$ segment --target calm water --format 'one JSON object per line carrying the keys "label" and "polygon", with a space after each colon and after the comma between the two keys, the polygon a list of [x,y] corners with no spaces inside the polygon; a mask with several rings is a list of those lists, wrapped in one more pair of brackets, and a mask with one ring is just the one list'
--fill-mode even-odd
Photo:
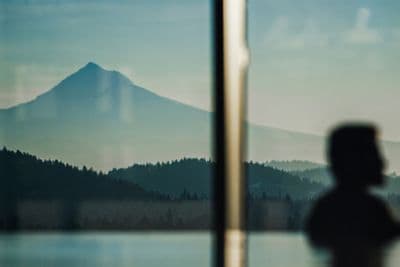
{"label": "calm water", "polygon": [[[87,233],[83,234],[24,234],[0,235],[0,267],[42,267],[53,266],[62,267],[66,266],[87,267],[101,266],[108,267],[126,266],[145,267],[188,267],[203,267],[212,265],[211,251],[212,239],[210,234],[200,233],[193,234],[181,233],[176,234],[164,233],[147,234],[129,233]],[[293,266],[300,267],[324,266],[329,257],[323,253],[312,250],[307,244],[302,234],[289,234],[275,233],[273,234],[251,234],[249,238],[249,266],[254,267],[262,266],[283,267]],[[387,266],[397,266],[400,262],[400,245],[396,244],[388,251]]]}

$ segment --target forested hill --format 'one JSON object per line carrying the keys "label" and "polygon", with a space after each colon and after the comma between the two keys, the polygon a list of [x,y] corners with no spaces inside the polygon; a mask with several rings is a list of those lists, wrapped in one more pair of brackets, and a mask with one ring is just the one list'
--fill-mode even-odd
{"label": "forested hill", "polygon": [[280,161],[274,160],[270,160],[272,161],[268,161],[264,164],[270,167],[288,172],[299,171],[303,171],[318,168],[325,167],[325,165],[321,163],[317,163],[309,161],[300,160]]}
{"label": "forested hill", "polygon": [[106,174],[99,173],[85,168],[80,169],[57,161],[41,160],[34,156],[19,151],[15,152],[3,148],[0,152],[0,195],[19,200],[28,199],[49,199],[72,200],[97,199],[149,199],[160,198],[161,196],[155,193],[147,192],[139,186],[131,182],[123,181],[109,178]]}
{"label": "forested hill", "polygon": [[[135,199],[140,200],[151,199],[186,198],[181,194],[195,195],[200,198],[209,198],[212,187],[213,170],[214,164],[210,161],[202,159],[186,159],[154,164],[136,164],[126,169],[115,169],[106,174],[85,168],[78,168],[58,161],[42,160],[29,154],[18,151],[14,152],[3,148],[0,152],[0,194],[17,199],[55,199],[74,200],[97,199]],[[248,175],[248,186],[250,193],[254,196],[282,197],[289,196],[297,199],[310,197],[324,189],[322,185],[304,178],[257,163],[246,163]]]}
{"label": "forested hill", "polygon": [[263,164],[255,163],[248,163],[247,168],[249,191],[256,196],[261,194],[273,197],[281,197],[288,196],[294,199],[300,199],[313,197],[326,188],[323,185],[317,182],[308,179],[304,179],[290,173],[269,167]]}
{"label": "forested hill", "polygon": [[147,189],[158,191],[177,196],[186,191],[200,195],[205,195],[208,197],[210,194],[213,162],[202,159],[183,159],[164,163],[148,164],[135,164],[132,166],[125,169],[114,169],[108,173],[110,176],[116,179],[120,179],[136,183]]}
{"label": "forested hill", "polygon": [[[110,176],[116,179],[122,179],[136,183],[147,190],[159,191],[174,196],[178,196],[184,191],[201,196],[209,196],[212,189],[213,167],[213,163],[203,159],[184,159],[165,163],[149,164],[137,164],[125,169],[115,169],[109,172]],[[256,163],[247,163],[246,166],[248,174],[248,185],[251,194],[258,195],[262,194],[273,197],[280,197],[288,195],[294,198],[306,198],[319,192],[324,189],[321,184],[298,177],[289,173]]]}
{"label": "forested hill", "polygon": [[[334,179],[331,172],[329,171],[328,167],[322,167],[318,168],[310,169],[302,171],[294,171],[290,173],[301,178],[305,180],[311,181],[322,184],[326,186],[330,186],[334,183]],[[377,191],[382,193],[385,195],[399,195],[400,191],[400,176],[394,175],[386,175],[385,182],[383,186],[377,188]]]}

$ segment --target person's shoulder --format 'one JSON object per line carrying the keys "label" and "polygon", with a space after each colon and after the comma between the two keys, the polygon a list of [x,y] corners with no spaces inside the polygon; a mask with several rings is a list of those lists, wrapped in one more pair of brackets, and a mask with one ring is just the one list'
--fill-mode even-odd
{"label": "person's shoulder", "polygon": [[316,203],[317,205],[321,205],[323,206],[328,205],[337,200],[339,196],[337,195],[339,195],[336,189],[331,189],[327,191],[318,198]]}
{"label": "person's shoulder", "polygon": [[317,199],[316,200],[314,204],[311,212],[314,218],[322,217],[322,218],[327,215],[324,213],[328,213],[332,210],[331,206],[335,205],[336,196],[334,195],[336,194],[334,190],[329,190],[322,195]]}
{"label": "person's shoulder", "polygon": [[382,199],[378,196],[370,193],[366,193],[365,195],[365,199],[369,202],[370,205],[373,205],[379,208],[385,208],[386,210],[386,205],[383,199]]}

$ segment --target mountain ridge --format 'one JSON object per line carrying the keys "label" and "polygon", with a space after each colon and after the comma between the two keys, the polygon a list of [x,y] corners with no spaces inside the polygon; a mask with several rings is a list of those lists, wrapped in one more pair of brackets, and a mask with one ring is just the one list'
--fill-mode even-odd
{"label": "mountain ridge", "polygon": [[[125,167],[134,162],[140,163],[173,160],[186,157],[211,158],[212,113],[159,95],[143,87],[138,86],[118,71],[106,70],[96,63],[90,62],[61,81],[55,86],[33,100],[0,111],[0,145],[29,152],[43,158],[55,158],[79,166],[85,165],[100,170],[109,170],[113,168]],[[248,123],[248,142],[249,146],[247,159],[262,162],[273,160],[306,160],[316,162],[324,162],[325,137],[321,136]],[[390,158],[400,158],[400,143],[384,142]],[[393,170],[400,171],[400,163],[394,162]]]}
{"label": "mountain ridge", "polygon": [[[114,70],[109,70],[104,68],[100,65],[93,61],[89,61],[85,65],[63,79],[50,89],[38,95],[34,98],[25,102],[19,103],[6,108],[0,108],[0,111],[5,111],[17,108],[22,105],[29,104],[37,100],[41,97],[52,91],[57,88],[61,84],[76,74],[80,73],[81,71],[92,70],[98,71],[98,70],[118,75],[133,85],[138,87],[143,90],[155,96],[167,99],[178,104],[186,106],[204,112],[213,113],[199,107],[194,106],[163,95],[158,94],[150,90],[136,84],[121,72]],[[302,135],[308,136],[312,136],[320,138],[324,138],[324,135],[320,135],[315,133],[311,133],[281,128],[254,122],[247,122],[249,125],[260,128],[267,128],[271,130],[280,131]],[[385,138],[384,142],[395,144],[400,143],[400,142],[393,140],[386,140]]]}
{"label": "mountain ridge", "polygon": [[121,73],[114,71],[107,71],[93,63],[89,63],[64,79],[50,90],[30,102],[0,111],[0,145],[29,152],[43,158],[55,158],[80,166],[84,165],[103,170],[124,166],[133,162],[139,162],[168,160],[188,156],[209,156],[209,114],[200,110],[167,98],[161,97],[146,89],[135,85]]}
{"label": "mountain ridge", "polygon": [[17,108],[23,105],[29,104],[38,100],[38,99],[55,90],[61,85],[65,82],[72,78],[76,75],[86,71],[99,71],[119,76],[128,83],[154,96],[162,98],[167,99],[172,102],[192,108],[200,111],[209,112],[209,111],[203,109],[198,107],[194,106],[188,104],[169,97],[158,94],[151,90],[147,89],[142,86],[138,85],[127,77],[127,76],[120,72],[115,70],[109,70],[104,68],[100,65],[94,62],[88,62],[88,63],[71,74],[67,76],[48,90],[43,92],[31,99],[25,102],[18,103],[14,105],[4,108],[0,108],[0,112],[9,110]]}

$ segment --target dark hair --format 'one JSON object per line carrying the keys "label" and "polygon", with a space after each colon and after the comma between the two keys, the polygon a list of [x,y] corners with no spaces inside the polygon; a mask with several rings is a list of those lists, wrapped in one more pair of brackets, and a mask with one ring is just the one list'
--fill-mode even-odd
{"label": "dark hair", "polygon": [[378,162],[374,159],[378,159],[381,165],[381,160],[378,153],[376,142],[377,128],[371,124],[346,124],[340,126],[333,130],[329,138],[328,150],[327,153],[329,162],[330,160],[331,167],[336,179],[340,183],[360,183],[361,181],[356,179],[363,179],[361,177],[369,174],[364,172],[367,172],[370,166],[366,166],[372,157],[374,163]]}

